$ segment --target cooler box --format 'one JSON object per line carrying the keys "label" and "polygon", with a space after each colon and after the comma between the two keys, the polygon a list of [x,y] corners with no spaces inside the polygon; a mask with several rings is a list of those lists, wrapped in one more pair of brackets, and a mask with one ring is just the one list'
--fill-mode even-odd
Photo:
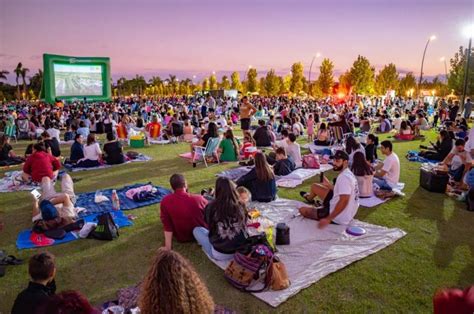
{"label": "cooler box", "polygon": [[441,193],[445,193],[449,178],[448,174],[439,174],[430,170],[422,168],[420,170],[420,186],[427,190],[431,192]]}
{"label": "cooler box", "polygon": [[130,139],[130,147],[135,148],[143,148],[145,146],[144,139]]}

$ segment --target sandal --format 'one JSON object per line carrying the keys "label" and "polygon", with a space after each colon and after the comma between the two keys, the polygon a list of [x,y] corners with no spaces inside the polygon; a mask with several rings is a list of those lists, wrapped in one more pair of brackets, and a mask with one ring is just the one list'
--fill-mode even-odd
{"label": "sandal", "polygon": [[0,260],[0,265],[20,265],[24,262],[23,261],[22,259],[18,259],[14,256],[13,255],[9,255]]}
{"label": "sandal", "polygon": [[306,202],[306,203],[310,204],[314,204],[316,202],[313,200],[308,200],[306,196],[307,196],[307,192],[303,191],[300,191],[300,196],[304,198]]}

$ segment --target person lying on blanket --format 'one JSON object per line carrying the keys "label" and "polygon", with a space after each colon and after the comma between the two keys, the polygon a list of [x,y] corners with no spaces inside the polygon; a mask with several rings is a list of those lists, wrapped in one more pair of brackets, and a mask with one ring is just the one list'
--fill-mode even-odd
{"label": "person lying on blanket", "polygon": [[381,150],[382,154],[386,156],[385,160],[381,163],[376,166],[376,172],[373,181],[378,186],[383,190],[391,191],[392,189],[397,187],[399,181],[400,175],[400,162],[398,156],[392,151],[393,149],[392,142],[386,140],[381,142]]}
{"label": "person lying on blanket", "polygon": [[31,181],[39,183],[43,177],[47,177],[51,179],[56,178],[58,173],[61,166],[57,158],[46,152],[46,149],[43,143],[35,143],[32,148],[32,153],[27,159],[23,167],[22,180],[26,182],[30,182]]}
{"label": "person lying on blanket", "polygon": [[315,197],[319,197],[319,199],[324,200],[323,205],[317,208],[313,207],[302,207],[298,209],[302,216],[310,219],[319,220],[318,227],[322,229],[332,222],[343,225],[348,225],[356,214],[359,206],[359,193],[357,180],[354,175],[348,167],[349,156],[346,152],[339,150],[334,154],[333,165],[334,171],[341,171],[338,176],[334,185],[324,176],[321,184],[316,183],[312,185],[310,193],[301,192],[301,195],[308,201],[313,201]]}
{"label": "person lying on blanket", "polygon": [[165,249],[172,249],[172,238],[175,237],[178,242],[189,242],[194,240],[193,231],[195,227],[208,227],[204,219],[204,209],[209,202],[203,196],[194,194],[188,193],[187,188],[187,182],[182,174],[173,174],[170,179],[170,185],[174,192],[164,197],[160,205],[160,218],[163,225],[165,241]]}

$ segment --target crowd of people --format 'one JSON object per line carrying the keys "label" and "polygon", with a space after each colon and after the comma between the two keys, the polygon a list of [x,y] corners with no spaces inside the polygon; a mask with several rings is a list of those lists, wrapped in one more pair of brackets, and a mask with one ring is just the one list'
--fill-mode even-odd
{"label": "crowd of people", "polygon": [[[190,142],[191,154],[195,154],[197,147],[205,147],[214,139],[219,139],[215,157],[221,161],[236,162],[253,168],[236,181],[221,177],[216,180],[215,187],[202,195],[190,193],[185,177],[178,172],[171,176],[170,183],[173,193],[165,197],[160,204],[160,216],[164,232],[164,248],[160,249],[141,286],[137,304],[143,313],[170,312],[210,312],[221,309],[215,305],[206,288],[188,261],[172,250],[173,239],[182,242],[196,241],[207,255],[217,260],[229,260],[248,237],[247,223],[249,201],[270,202],[277,198],[276,177],[287,175],[304,164],[299,142],[306,141],[319,148],[334,148],[331,164],[338,176],[332,181],[324,175],[307,190],[300,193],[307,205],[297,210],[303,217],[317,220],[317,228],[325,228],[330,224],[348,225],[357,213],[360,198],[372,197],[375,189],[391,191],[400,183],[400,160],[394,149],[395,141],[385,140],[379,143],[377,133],[393,133],[394,138],[403,140],[423,136],[423,131],[439,127],[439,139],[419,155],[440,162],[449,167],[452,180],[460,184],[471,168],[474,146],[467,123],[472,105],[467,101],[463,115],[459,115],[459,102],[441,99],[432,105],[410,98],[353,98],[337,105],[333,100],[311,100],[281,97],[243,97],[239,100],[207,97],[142,98],[120,99],[108,103],[32,104],[25,102],[4,104],[0,113],[0,160],[4,165],[23,164],[22,180],[42,184],[44,204],[35,199],[33,206],[33,224],[46,225],[52,206],[58,208],[54,219],[61,218],[64,225],[77,215],[73,182],[68,174],[61,176],[62,192],[55,192],[51,182],[58,178],[62,157],[67,157],[64,162],[77,167],[96,167],[102,163],[119,164],[127,160],[120,140],[135,132],[144,132],[148,141],[153,139]],[[13,313],[57,313],[72,311],[76,313],[94,313],[94,309],[78,291],[67,291],[56,294],[54,256],[43,252],[32,257],[29,262],[30,284],[18,297],[13,308]],[[11,139],[37,139],[27,149],[24,156],[16,156],[12,150]],[[70,156],[63,156],[59,143],[70,143]],[[108,141],[101,147],[95,135],[104,133]],[[234,134],[238,127],[243,131],[240,139]],[[384,159],[378,160],[378,147]]]}

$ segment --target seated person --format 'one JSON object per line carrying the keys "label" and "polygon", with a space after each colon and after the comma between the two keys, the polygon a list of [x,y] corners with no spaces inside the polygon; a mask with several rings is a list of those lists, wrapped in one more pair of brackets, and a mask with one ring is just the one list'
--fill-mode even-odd
{"label": "seated person", "polygon": [[414,135],[414,133],[408,121],[404,120],[403,120],[400,125],[400,128],[398,132],[395,136],[395,138],[401,138],[409,136]]}
{"label": "seated person", "polygon": [[84,158],[80,160],[76,163],[76,167],[83,168],[89,168],[96,167],[100,166],[100,159],[102,159],[102,152],[99,145],[96,141],[95,134],[89,134],[86,145],[84,147]]}
{"label": "seated person", "polygon": [[365,155],[365,150],[362,146],[353,136],[350,136],[346,138],[345,149],[346,152],[349,156],[349,167],[351,167],[353,159],[353,157],[356,152],[360,152]]}
{"label": "seated person", "polygon": [[194,137],[193,131],[193,127],[190,122],[188,118],[184,121],[183,134],[183,140],[187,142],[191,142]]}
{"label": "seated person", "polygon": [[294,171],[296,167],[294,162],[289,158],[287,156],[285,149],[281,147],[278,147],[275,152],[276,154],[276,161],[273,166],[274,174],[278,176],[284,176],[289,174]]}
{"label": "seated person", "polygon": [[374,179],[374,183],[378,185],[382,190],[387,190],[391,191],[392,189],[397,187],[399,181],[400,175],[400,164],[398,156],[392,151],[393,147],[391,142],[387,140],[381,142],[381,150],[382,154],[386,156],[385,160],[380,164],[376,166],[376,171]]}
{"label": "seated person", "polygon": [[92,306],[84,295],[77,291],[71,290],[66,290],[52,296],[39,308],[36,314],[57,314],[66,313],[89,314],[99,314],[100,312]]}
{"label": "seated person", "polygon": [[247,230],[247,213],[246,206],[240,201],[237,193],[235,184],[229,179],[224,177],[220,177],[216,180],[215,193],[215,199],[208,204],[205,209],[205,220],[209,227],[208,229],[203,227],[196,227],[193,232],[194,236],[207,255],[217,260],[227,260],[232,259],[233,255],[242,245],[246,243],[248,235]]}
{"label": "seated person", "polygon": [[334,155],[334,166],[333,170],[340,172],[334,185],[324,176],[322,183],[316,183],[312,185],[310,193],[301,192],[300,194],[308,201],[313,201],[315,196],[324,201],[323,205],[318,208],[310,207],[301,207],[299,211],[303,217],[312,219],[319,220],[318,228],[324,228],[332,222],[343,225],[349,225],[356,214],[359,206],[358,198],[359,194],[357,181],[354,175],[348,167],[348,163],[349,157],[347,153],[339,149]]}
{"label": "seated person", "polygon": [[249,159],[250,157],[254,157],[256,151],[252,152],[249,150],[252,148],[256,149],[256,144],[249,131],[244,131],[244,137],[241,151],[242,159]]}
{"label": "seated person", "polygon": [[31,181],[39,183],[43,177],[48,177],[52,179],[56,178],[58,173],[61,166],[57,158],[53,157],[51,154],[47,153],[43,143],[35,143],[32,148],[32,154],[27,158],[23,168],[22,178],[26,183]]}
{"label": "seated person", "polygon": [[59,144],[60,138],[60,131],[58,127],[55,123],[52,123],[48,129],[46,131],[50,136],[50,138],[55,138],[58,142]]}
{"label": "seated person", "polygon": [[384,116],[386,115],[381,115],[380,118],[380,124],[378,128],[378,131],[381,133],[387,133],[391,131],[392,127],[389,120]]}
{"label": "seated person", "polygon": [[158,121],[158,117],[155,115],[153,115],[152,120],[151,122],[146,125],[145,129],[148,139],[152,139],[155,140],[159,139],[159,138],[161,134],[161,125]]}
{"label": "seated person", "polygon": [[273,146],[274,150],[275,149],[279,147],[283,147],[282,148],[286,149],[288,145],[288,139],[289,131],[285,129],[281,131],[281,138],[280,140],[276,140]]}
{"label": "seated person", "polygon": [[237,186],[236,190],[239,196],[239,201],[244,204],[247,205],[251,200],[252,195],[248,189],[242,186],[238,187]]}
{"label": "seated person", "polygon": [[30,258],[28,268],[28,272],[31,278],[28,287],[18,294],[11,311],[12,314],[35,314],[39,306],[40,306],[49,300],[56,292],[56,284],[54,279],[56,274],[55,257],[50,252],[43,252],[35,255]]}
{"label": "seated person", "polygon": [[219,136],[217,126],[214,122],[209,122],[207,131],[197,142],[193,142],[191,145],[191,150],[194,155],[194,148],[195,146],[206,147],[208,142],[210,138],[218,138]]}
{"label": "seated person", "polygon": [[104,159],[106,163],[110,165],[121,164],[125,162],[126,160],[125,156],[123,153],[123,148],[120,142],[116,139],[114,134],[112,133],[108,133],[107,136],[107,141],[109,141],[105,143],[103,148],[104,152]]}
{"label": "seated person", "polygon": [[378,157],[377,154],[377,144],[378,140],[376,136],[373,134],[369,134],[366,139],[365,154],[366,160],[371,164],[375,162]]}
{"label": "seated person", "polygon": [[432,147],[427,150],[421,151],[418,155],[431,160],[442,161],[446,158],[451,151],[453,147],[453,142],[447,130],[441,130],[438,136],[438,140],[437,140],[436,144],[432,143]]}
{"label": "seated person", "polygon": [[417,119],[415,122],[415,136],[420,136],[421,134],[421,130],[429,130],[430,128],[430,126],[428,122],[423,113],[418,113],[417,115]]}
{"label": "seated person", "polygon": [[295,164],[295,167],[298,168],[302,167],[302,161],[301,150],[300,146],[296,141],[296,136],[294,133],[290,133],[288,136],[286,151],[288,156],[292,159]]}
{"label": "seated person", "polygon": [[462,139],[457,139],[455,142],[455,146],[448,155],[441,163],[442,164],[449,166],[449,173],[451,177],[456,183],[460,183],[464,177],[465,173],[470,170],[471,165],[472,161],[470,153],[465,149],[465,141]]}
{"label": "seated person", "polygon": [[25,159],[19,156],[16,156],[11,145],[10,144],[10,139],[7,135],[2,135],[0,138],[0,166],[6,166],[19,164],[24,163]]}
{"label": "seated person", "polygon": [[239,157],[239,153],[240,149],[238,141],[234,136],[232,131],[233,130],[229,129],[225,132],[224,137],[224,139],[220,142],[218,150],[218,152],[220,155],[220,161],[238,161]]}
{"label": "seated person", "polygon": [[48,132],[44,132],[41,134],[41,138],[45,146],[46,150],[47,151],[55,157],[60,157],[61,155],[60,145],[58,139],[55,137],[51,137],[49,133]]}
{"label": "seated person", "polygon": [[76,134],[72,131],[71,126],[68,126],[66,132],[64,134],[64,140],[65,142],[74,141],[75,135]]}
{"label": "seated person", "polygon": [[160,204],[160,218],[163,225],[165,241],[165,247],[171,250],[173,235],[178,242],[188,242],[194,240],[193,233],[193,229],[197,227],[208,227],[204,219],[204,209],[208,202],[203,196],[189,193],[187,190],[187,183],[183,175],[179,174],[173,174],[170,179],[170,183],[173,193],[164,197]]}
{"label": "seated person", "polygon": [[68,163],[73,164],[77,163],[80,160],[84,158],[83,143],[83,138],[81,134],[76,134],[74,140],[74,142],[71,147],[70,158],[69,157]]}
{"label": "seated person", "polygon": [[320,146],[327,146],[330,144],[329,139],[329,131],[327,128],[325,123],[321,123],[315,139],[314,144]]}
{"label": "seated person", "polygon": [[255,166],[252,170],[240,178],[237,182],[237,186],[244,186],[251,192],[252,196],[252,201],[265,202],[270,202],[275,200],[277,192],[275,176],[267,162],[266,158],[264,154],[260,152],[256,153],[254,158]]}
{"label": "seated person", "polygon": [[357,180],[359,193],[359,198],[367,198],[373,196],[373,184],[374,170],[372,166],[368,163],[363,153],[361,152],[356,152],[353,157],[353,161],[351,167],[351,171],[355,176]]}
{"label": "seated person", "polygon": [[81,120],[79,123],[79,127],[76,132],[76,134],[80,134],[84,137],[82,138],[87,138],[90,133],[90,129],[87,127],[86,126],[85,121]]}
{"label": "seated person", "polygon": [[264,120],[259,120],[258,122],[259,126],[256,130],[253,136],[254,139],[257,147],[270,147],[272,144],[272,136],[270,131],[266,125]]}

